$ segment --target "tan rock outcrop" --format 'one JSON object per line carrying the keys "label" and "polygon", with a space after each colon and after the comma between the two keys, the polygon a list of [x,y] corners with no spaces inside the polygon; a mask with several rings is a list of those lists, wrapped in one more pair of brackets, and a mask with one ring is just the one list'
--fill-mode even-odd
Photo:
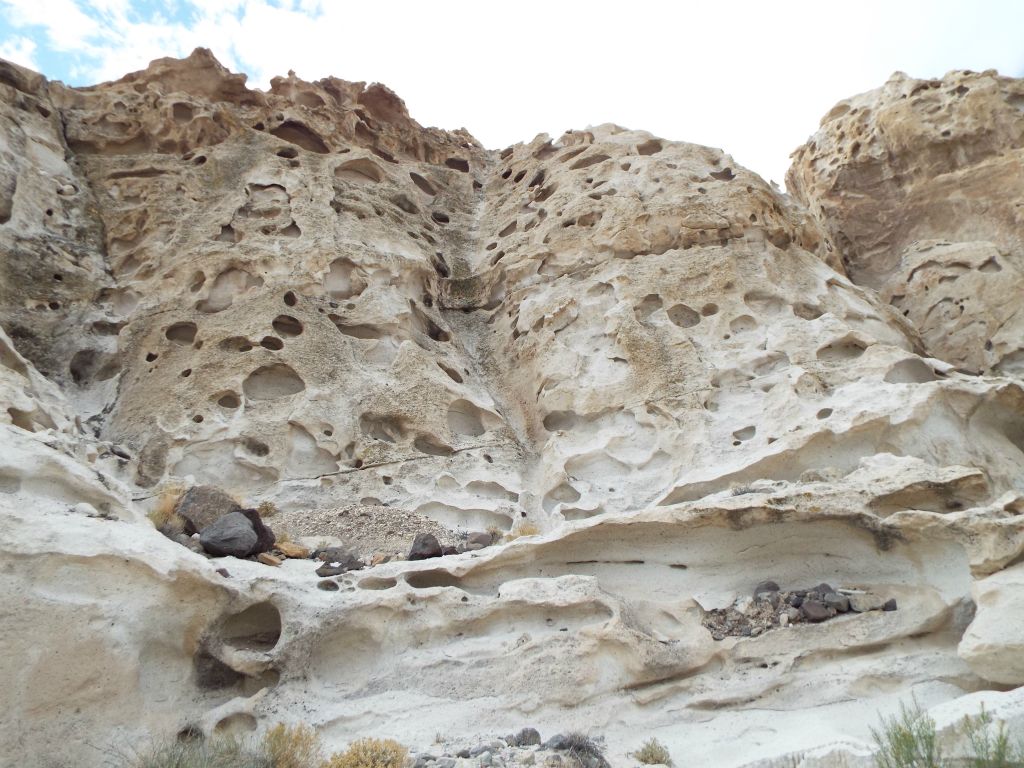
{"label": "tan rock outcrop", "polygon": [[[489,151],[464,132],[421,128],[383,85],[278,78],[262,93],[200,51],[92,88],[72,89],[7,64],[0,71],[0,214],[0,326],[0,539],[7,590],[21,597],[2,626],[12,700],[0,736],[24,757],[101,764],[85,747],[186,731],[260,731],[278,721],[308,720],[333,747],[367,735],[392,736],[423,752],[441,730],[457,749],[522,727],[603,732],[614,765],[652,735],[695,764],[737,766],[802,750],[865,756],[878,712],[891,712],[911,690],[926,707],[1020,680],[999,660],[1019,650],[997,607],[1016,605],[1014,574],[1024,549],[1024,394],[1014,364],[1021,227],[1011,204],[983,182],[985,167],[1011,178],[1020,149],[1013,80],[959,73],[923,90],[903,76],[834,110],[811,145],[797,153],[789,198],[718,151],[608,124]],[[272,528],[304,538],[272,567],[252,560],[208,559],[158,533],[145,515],[188,485],[213,484],[264,510]],[[733,605],[766,578],[793,590],[821,584],[895,597],[898,610],[845,614],[825,622],[715,640],[701,622],[706,611]],[[417,531],[450,544],[487,529],[505,543],[436,560],[390,560]],[[371,567],[321,579],[306,554],[324,543],[349,547]],[[924,116],[936,103],[958,137],[955,152],[936,149],[944,127]],[[953,173],[970,199],[939,199]]]}
{"label": "tan rock outcrop", "polygon": [[990,72],[955,71],[938,80],[918,80],[897,72],[882,88],[841,101],[823,119],[819,131],[794,154],[787,186],[821,221],[842,254],[843,262],[854,281],[876,289],[920,330],[930,352],[965,371],[1021,374],[1023,322],[1016,313],[1024,269],[1024,82]]}

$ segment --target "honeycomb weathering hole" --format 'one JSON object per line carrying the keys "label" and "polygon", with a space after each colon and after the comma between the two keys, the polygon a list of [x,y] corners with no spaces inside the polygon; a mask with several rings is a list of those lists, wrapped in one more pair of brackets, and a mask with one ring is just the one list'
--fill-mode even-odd
{"label": "honeycomb weathering hole", "polygon": [[282,624],[279,610],[271,602],[261,602],[227,618],[223,623],[220,634],[225,644],[238,649],[266,651],[275,647],[281,636]]}
{"label": "honeycomb weathering hole", "polygon": [[257,726],[257,720],[253,715],[246,713],[235,713],[219,721],[214,728],[215,733],[219,735],[231,737],[236,737],[256,730]]}
{"label": "honeycomb weathering hole", "polygon": [[284,364],[275,364],[258,368],[248,375],[243,384],[243,390],[246,396],[253,400],[268,400],[295,394],[305,389],[305,384],[301,377],[289,366]]}
{"label": "honeycomb weathering hole", "polygon": [[197,333],[197,327],[195,323],[189,322],[180,322],[170,325],[165,332],[165,337],[169,340],[181,345],[188,345],[193,343]]}
{"label": "honeycomb weathering hole", "polygon": [[378,164],[366,158],[359,158],[344,163],[335,168],[335,178],[357,183],[378,183],[384,179],[384,172]]}
{"label": "honeycomb weathering hole", "polygon": [[273,329],[280,335],[284,337],[294,337],[300,335],[303,331],[303,325],[297,318],[287,315],[279,315],[273,320],[272,325]]}

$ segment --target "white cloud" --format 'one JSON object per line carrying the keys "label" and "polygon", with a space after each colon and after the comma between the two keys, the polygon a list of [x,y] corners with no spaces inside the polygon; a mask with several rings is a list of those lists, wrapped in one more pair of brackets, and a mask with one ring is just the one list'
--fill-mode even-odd
{"label": "white cloud", "polygon": [[38,70],[38,65],[35,59],[34,54],[36,47],[36,43],[27,37],[15,37],[0,43],[0,58],[6,59],[20,65],[31,69]]}
{"label": "white cloud", "polygon": [[307,80],[327,76],[384,82],[406,100],[412,115],[425,124],[449,128],[465,126],[487,146],[502,147],[544,131],[556,135],[569,128],[610,121],[677,139],[723,147],[743,164],[781,183],[790,151],[814,131],[820,117],[840,98],[881,85],[895,69],[928,78],[954,68],[998,68],[1007,74],[1024,75],[1024,50],[1018,43],[1024,24],[1024,4],[1011,0],[976,0],[969,5],[953,0],[865,0],[855,5],[794,0],[784,4],[737,0],[698,4],[636,0],[612,6],[529,0],[507,3],[450,0],[443,12],[423,2],[362,3],[314,0],[168,0],[164,19],[140,18],[130,0],[0,0],[19,36],[41,28],[35,60],[45,48],[77,63],[83,81],[116,78],[164,55],[184,56],[197,46],[209,46],[226,66],[249,73],[251,85],[266,88],[271,77],[292,69]]}

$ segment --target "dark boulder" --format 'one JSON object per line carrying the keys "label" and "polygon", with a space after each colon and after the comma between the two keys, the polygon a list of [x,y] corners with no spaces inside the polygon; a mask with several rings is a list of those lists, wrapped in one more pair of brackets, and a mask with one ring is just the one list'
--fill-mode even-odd
{"label": "dark boulder", "polygon": [[897,602],[895,598],[891,598],[882,605],[882,610],[888,612],[897,610]]}
{"label": "dark boulder", "polygon": [[802,615],[806,621],[814,623],[825,621],[835,615],[835,611],[829,608],[824,604],[816,600],[807,599],[802,604],[800,608]]}
{"label": "dark boulder", "polygon": [[252,525],[257,535],[257,545],[252,554],[257,554],[270,551],[273,547],[276,541],[276,537],[272,530],[264,524],[257,510],[253,509],[243,509],[239,512],[247,517]]}
{"label": "dark boulder", "polygon": [[407,558],[410,561],[441,557],[443,553],[442,547],[435,536],[429,533],[419,533],[415,538]]}
{"label": "dark boulder", "polygon": [[258,546],[259,538],[249,518],[240,512],[233,512],[223,516],[213,523],[205,527],[200,534],[200,543],[206,552],[215,556],[231,556],[243,558],[253,554]]}
{"label": "dark boulder", "polygon": [[754,587],[753,596],[756,600],[761,598],[769,593],[778,593],[780,590],[779,586],[775,581],[767,580],[759,583]]}

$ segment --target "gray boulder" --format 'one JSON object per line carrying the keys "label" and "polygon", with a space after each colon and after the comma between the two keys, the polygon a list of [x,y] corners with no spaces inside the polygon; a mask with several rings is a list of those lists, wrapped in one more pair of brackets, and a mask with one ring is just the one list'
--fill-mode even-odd
{"label": "gray boulder", "polygon": [[855,593],[848,596],[851,610],[857,612],[866,612],[880,609],[885,602],[881,597],[873,593],[868,592],[866,593]]}
{"label": "gray boulder", "polygon": [[206,526],[200,534],[200,544],[207,553],[216,556],[231,556],[243,558],[253,554],[259,543],[259,537],[249,518],[240,512],[233,512],[223,516],[213,523]]}
{"label": "gray boulder", "polygon": [[179,499],[174,509],[175,513],[184,520],[184,529],[186,534],[200,533],[207,527],[224,515],[241,510],[241,506],[232,498],[220,489],[209,485],[190,487]]}
{"label": "gray boulder", "polygon": [[844,613],[850,611],[850,601],[848,597],[835,592],[830,592],[824,596],[823,601],[826,606],[840,613]]}
{"label": "gray boulder", "polygon": [[473,551],[485,548],[492,544],[492,535],[485,531],[483,532],[473,532],[468,535],[464,547],[464,551]]}

